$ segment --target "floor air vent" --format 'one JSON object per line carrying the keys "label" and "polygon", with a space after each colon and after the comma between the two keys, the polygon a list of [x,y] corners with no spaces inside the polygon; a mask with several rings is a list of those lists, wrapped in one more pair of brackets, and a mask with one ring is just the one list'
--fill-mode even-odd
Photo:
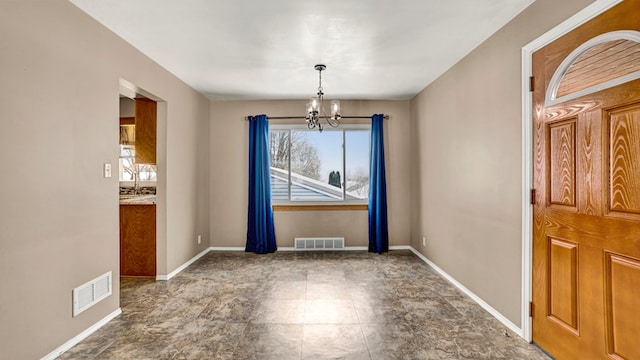
{"label": "floor air vent", "polygon": [[295,250],[344,250],[344,238],[339,238],[295,238]]}

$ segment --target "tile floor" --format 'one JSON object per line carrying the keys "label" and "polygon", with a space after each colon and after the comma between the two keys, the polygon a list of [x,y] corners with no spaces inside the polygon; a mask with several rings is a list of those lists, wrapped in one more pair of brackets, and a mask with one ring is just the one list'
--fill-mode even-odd
{"label": "tile floor", "polygon": [[237,252],[211,252],[169,281],[123,279],[121,283],[121,300],[122,314],[70,350],[61,355],[60,359],[360,359],[550,359],[539,350],[512,333],[505,334],[505,327],[409,251],[393,251],[383,255],[352,251],[346,252],[282,252],[266,255]]}

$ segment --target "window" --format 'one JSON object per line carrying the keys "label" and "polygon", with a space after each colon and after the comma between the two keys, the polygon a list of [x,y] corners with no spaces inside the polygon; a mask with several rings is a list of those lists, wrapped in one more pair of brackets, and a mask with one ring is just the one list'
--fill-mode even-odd
{"label": "window", "polygon": [[369,179],[370,125],[344,125],[337,129],[310,130],[305,127],[286,125],[270,125],[270,153],[272,198],[273,202],[302,201],[316,202],[333,201],[359,203],[364,202],[368,199]]}
{"label": "window", "polygon": [[135,145],[120,145],[119,172],[119,181],[157,181],[156,169],[156,165],[144,164],[135,164]]}

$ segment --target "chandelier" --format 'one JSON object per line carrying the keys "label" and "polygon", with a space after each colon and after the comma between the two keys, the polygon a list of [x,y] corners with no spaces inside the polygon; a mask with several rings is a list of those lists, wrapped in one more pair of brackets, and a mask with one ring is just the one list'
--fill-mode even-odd
{"label": "chandelier", "polygon": [[339,126],[341,117],[340,110],[340,100],[332,100],[330,103],[331,116],[327,116],[323,105],[324,95],[322,85],[322,71],[326,70],[326,65],[318,64],[314,67],[319,73],[319,84],[317,94],[316,96],[310,98],[310,102],[306,104],[307,113],[306,120],[309,130],[318,127],[319,131],[323,132],[323,127],[319,120],[325,119],[330,126],[335,128]]}

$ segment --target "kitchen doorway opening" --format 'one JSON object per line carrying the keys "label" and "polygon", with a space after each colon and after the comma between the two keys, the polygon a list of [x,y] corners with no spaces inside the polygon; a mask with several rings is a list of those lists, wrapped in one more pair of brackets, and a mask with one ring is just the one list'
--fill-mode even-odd
{"label": "kitchen doorway opening", "polygon": [[124,79],[120,79],[119,96],[119,140],[117,144],[119,153],[118,166],[119,185],[118,196],[119,200],[120,266],[120,278],[143,278],[163,281],[167,277],[166,236],[166,141],[167,105],[164,100]]}

